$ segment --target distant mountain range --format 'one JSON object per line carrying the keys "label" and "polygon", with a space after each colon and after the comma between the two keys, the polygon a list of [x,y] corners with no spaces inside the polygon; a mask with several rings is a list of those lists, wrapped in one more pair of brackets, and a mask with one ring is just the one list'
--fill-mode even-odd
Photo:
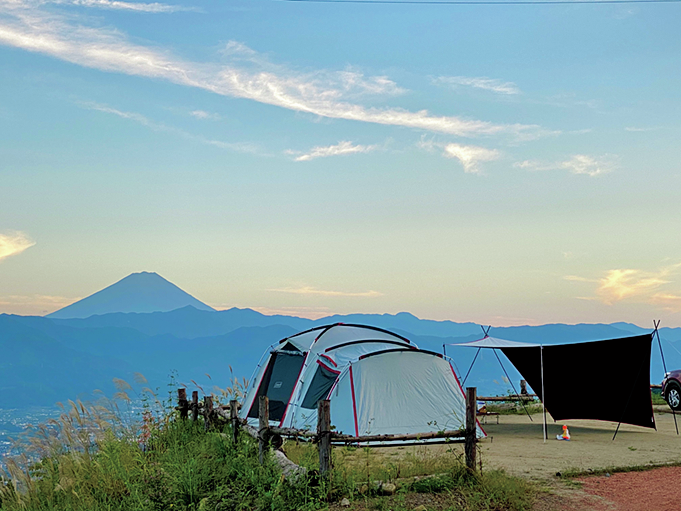
{"label": "distant mountain range", "polygon": [[[16,408],[37,405],[50,405],[58,401],[90,396],[96,388],[111,396],[114,391],[112,380],[115,376],[132,383],[136,373],[142,373],[148,381],[148,387],[161,390],[162,396],[173,372],[179,382],[200,385],[207,393],[216,385],[223,388],[232,385],[231,377],[249,378],[267,347],[296,332],[319,325],[339,322],[368,324],[388,329],[406,336],[423,349],[442,352],[445,345],[480,339],[482,332],[477,324],[419,319],[410,313],[336,315],[317,320],[277,315],[270,316],[248,309],[213,310],[156,274],[138,272],[95,294],[46,317],[0,315],[0,408]],[[493,336],[511,340],[552,344],[630,336],[651,331],[628,323],[609,324],[549,325],[493,328]],[[482,349],[466,384],[477,386],[479,394],[504,394],[511,390],[493,352]],[[661,334],[668,368],[681,368],[681,328],[661,328]],[[477,350],[447,345],[447,354],[452,357],[461,377],[465,375]],[[659,382],[663,375],[658,347],[655,343],[651,365],[653,382]],[[516,384],[520,377],[507,360],[500,354],[511,379]],[[180,304],[175,309],[164,311],[174,304]]]}

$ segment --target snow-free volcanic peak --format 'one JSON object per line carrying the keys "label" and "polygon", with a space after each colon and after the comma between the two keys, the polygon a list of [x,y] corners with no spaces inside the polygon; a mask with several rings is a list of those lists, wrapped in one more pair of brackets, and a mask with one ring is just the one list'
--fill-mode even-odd
{"label": "snow-free volcanic peak", "polygon": [[214,309],[203,303],[154,272],[142,272],[131,274],[119,281],[87,297],[46,316],[57,319],[87,318],[91,316],[117,312],[136,313],[166,312],[187,306],[191,306],[199,310],[214,311]]}

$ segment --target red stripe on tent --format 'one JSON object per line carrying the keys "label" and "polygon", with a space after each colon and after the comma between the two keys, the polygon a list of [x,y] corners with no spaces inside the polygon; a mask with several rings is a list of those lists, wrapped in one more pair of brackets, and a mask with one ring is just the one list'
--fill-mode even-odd
{"label": "red stripe on tent", "polygon": [[333,384],[325,399],[329,399],[333,392],[336,388],[340,380],[340,378],[337,378],[335,382]]}
{"label": "red stripe on tent", "polygon": [[317,363],[319,365],[328,371],[338,375],[339,373],[340,375],[340,371],[333,369],[329,367],[321,361],[318,360]]}
{"label": "red stripe on tent", "polygon": [[[463,389],[455,372],[451,363],[449,363],[451,369],[455,379],[464,397],[466,396],[466,394]],[[487,435],[477,418],[477,403],[475,404],[476,414],[476,422],[478,426],[486,437]]]}
{"label": "red stripe on tent", "polygon": [[352,366],[351,364],[349,370],[351,386],[351,391],[353,406],[354,420],[355,428],[355,432],[357,437],[359,436],[357,415],[355,395],[354,384],[354,380],[353,375]]}
{"label": "red stripe on tent", "polygon": [[290,396],[283,413],[282,418],[279,424],[279,427],[282,427],[285,418],[291,401],[299,382],[300,376],[305,366],[306,361],[309,354],[309,351],[306,355],[296,380],[296,384],[294,386]]}
{"label": "red stripe on tent", "polygon": [[337,365],[335,361],[330,357],[329,356],[324,354],[320,354],[319,356],[326,359],[327,360],[332,363],[334,367],[337,367]]}

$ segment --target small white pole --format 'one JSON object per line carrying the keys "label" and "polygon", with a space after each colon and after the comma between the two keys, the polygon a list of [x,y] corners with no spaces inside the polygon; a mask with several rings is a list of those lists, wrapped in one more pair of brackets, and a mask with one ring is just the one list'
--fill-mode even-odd
{"label": "small white pole", "polygon": [[543,430],[544,444],[547,440],[547,425],[546,421],[545,398],[544,382],[543,361],[543,345],[540,345],[541,372],[542,396],[543,423]]}

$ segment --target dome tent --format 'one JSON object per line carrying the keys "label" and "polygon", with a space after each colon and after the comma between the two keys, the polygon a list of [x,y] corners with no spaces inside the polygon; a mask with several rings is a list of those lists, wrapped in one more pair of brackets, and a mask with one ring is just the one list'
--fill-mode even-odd
{"label": "dome tent", "polygon": [[[242,404],[240,416],[256,424],[258,412],[257,398],[265,394],[270,400],[270,424],[299,429],[316,429],[318,403],[322,398],[331,400],[331,419],[336,431],[352,435],[421,433],[463,428],[465,424],[465,396],[451,364],[439,354],[420,350],[403,336],[376,327],[350,324],[333,324],[312,329],[281,340],[262,356],[267,360],[259,365]],[[477,436],[485,436],[480,427]]]}

